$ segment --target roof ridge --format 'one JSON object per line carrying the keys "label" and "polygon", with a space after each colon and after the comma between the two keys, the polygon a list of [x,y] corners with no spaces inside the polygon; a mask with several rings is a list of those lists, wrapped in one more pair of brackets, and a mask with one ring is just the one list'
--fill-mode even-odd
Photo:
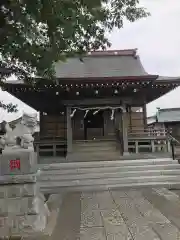
{"label": "roof ridge", "polygon": [[91,51],[85,56],[131,56],[135,57],[137,53],[137,49],[136,48],[134,49],[129,49],[115,50],[117,49],[111,50],[107,50],[99,51],[101,50],[95,51]]}
{"label": "roof ridge", "polygon": [[159,112],[161,112],[169,110],[180,110],[180,106],[179,108],[177,107],[173,108],[165,108],[159,109]]}

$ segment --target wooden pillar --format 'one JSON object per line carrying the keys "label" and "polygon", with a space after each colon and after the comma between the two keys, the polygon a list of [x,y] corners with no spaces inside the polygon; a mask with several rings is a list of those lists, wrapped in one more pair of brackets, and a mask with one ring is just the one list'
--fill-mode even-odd
{"label": "wooden pillar", "polygon": [[67,154],[72,152],[72,126],[71,115],[70,117],[71,113],[71,107],[67,106],[66,110],[67,122]]}
{"label": "wooden pillar", "polygon": [[128,121],[127,116],[128,118],[127,114],[126,109],[125,107],[122,114],[122,127],[123,143],[123,155],[129,155],[128,144]]}
{"label": "wooden pillar", "polygon": [[171,151],[171,147],[170,140],[167,139],[167,152],[170,153]]}
{"label": "wooden pillar", "polygon": [[130,127],[131,132],[132,130],[132,106],[129,106],[129,117]]}
{"label": "wooden pillar", "polygon": [[139,152],[139,146],[137,145],[139,145],[137,140],[136,142],[135,140],[135,153],[138,154]]}
{"label": "wooden pillar", "polygon": [[151,145],[152,151],[154,154],[155,150],[155,144],[154,140],[151,140]]}
{"label": "wooden pillar", "polygon": [[147,112],[146,103],[145,101],[142,108],[143,110],[143,118],[144,128],[147,128]]}
{"label": "wooden pillar", "polygon": [[42,130],[43,121],[44,117],[43,119],[43,112],[40,112],[40,117],[39,121],[40,119],[39,124],[40,129],[39,133],[39,137],[41,137],[43,133],[42,132],[43,128]]}

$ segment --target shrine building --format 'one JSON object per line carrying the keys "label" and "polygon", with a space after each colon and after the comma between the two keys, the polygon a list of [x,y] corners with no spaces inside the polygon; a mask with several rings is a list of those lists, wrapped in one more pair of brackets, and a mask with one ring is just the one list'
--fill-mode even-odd
{"label": "shrine building", "polygon": [[93,144],[95,151],[105,151],[99,147],[101,142],[107,145],[114,144],[116,151],[119,156],[126,156],[132,154],[161,151],[168,152],[169,148],[168,139],[165,130],[158,129],[154,130],[149,128],[147,124],[146,107],[147,104],[172,90],[180,85],[180,77],[162,77],[155,74],[150,74],[146,72],[141,62],[136,49],[129,49],[127,50],[119,50],[97,51],[89,53],[80,59],[76,57],[69,58],[66,62],[60,62],[56,64],[56,79],[55,83],[44,79],[40,79],[34,84],[23,83],[19,81],[8,82],[4,84],[3,88],[8,92],[33,108],[40,112],[40,132],[36,139],[35,144],[36,150],[40,156],[72,156],[74,152],[83,151],[88,144]]}

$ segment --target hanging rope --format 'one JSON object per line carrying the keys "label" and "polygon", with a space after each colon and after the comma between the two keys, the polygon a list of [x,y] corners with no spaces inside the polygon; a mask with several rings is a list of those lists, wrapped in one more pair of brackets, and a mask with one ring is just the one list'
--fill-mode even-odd
{"label": "hanging rope", "polygon": [[96,110],[100,111],[101,110],[112,109],[116,110],[114,109],[120,109],[124,110],[125,109],[121,106],[114,107],[108,106],[101,107],[103,106],[99,107],[91,107],[93,108],[89,107],[82,108],[80,107],[72,107],[72,109],[83,110],[83,111],[86,110]]}
{"label": "hanging rope", "polygon": [[114,118],[114,114],[116,109],[120,109],[124,112],[125,109],[121,106],[113,107],[109,106],[106,106],[102,107],[91,107],[93,108],[88,107],[84,108],[78,107],[72,107],[72,109],[74,109],[71,115],[70,114],[71,119],[74,115],[77,109],[78,110],[86,111],[84,117],[85,119],[87,115],[90,110],[97,110],[95,111],[94,111],[93,115],[97,114],[100,110],[112,109],[110,110],[112,110],[111,119],[112,121]]}
{"label": "hanging rope", "polygon": [[76,109],[74,109],[70,116],[72,118],[74,115],[76,111]]}
{"label": "hanging rope", "polygon": [[101,110],[99,109],[97,110],[92,114],[95,115]]}
{"label": "hanging rope", "polygon": [[87,115],[89,111],[89,110],[86,110],[84,117],[85,119]]}
{"label": "hanging rope", "polygon": [[114,115],[115,111],[116,110],[112,109],[111,120],[114,120]]}

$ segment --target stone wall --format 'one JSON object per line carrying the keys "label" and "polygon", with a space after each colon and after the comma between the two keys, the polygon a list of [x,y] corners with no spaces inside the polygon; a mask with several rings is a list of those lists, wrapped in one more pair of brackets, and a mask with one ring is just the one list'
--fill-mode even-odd
{"label": "stone wall", "polygon": [[45,198],[41,193],[37,181],[37,175],[38,173],[36,167],[36,154],[32,151],[22,149],[20,150],[8,150],[4,151],[0,158],[0,224],[0,234],[1,238],[18,237],[33,237],[42,236],[44,232],[47,225],[49,213],[48,209],[45,203]]}

